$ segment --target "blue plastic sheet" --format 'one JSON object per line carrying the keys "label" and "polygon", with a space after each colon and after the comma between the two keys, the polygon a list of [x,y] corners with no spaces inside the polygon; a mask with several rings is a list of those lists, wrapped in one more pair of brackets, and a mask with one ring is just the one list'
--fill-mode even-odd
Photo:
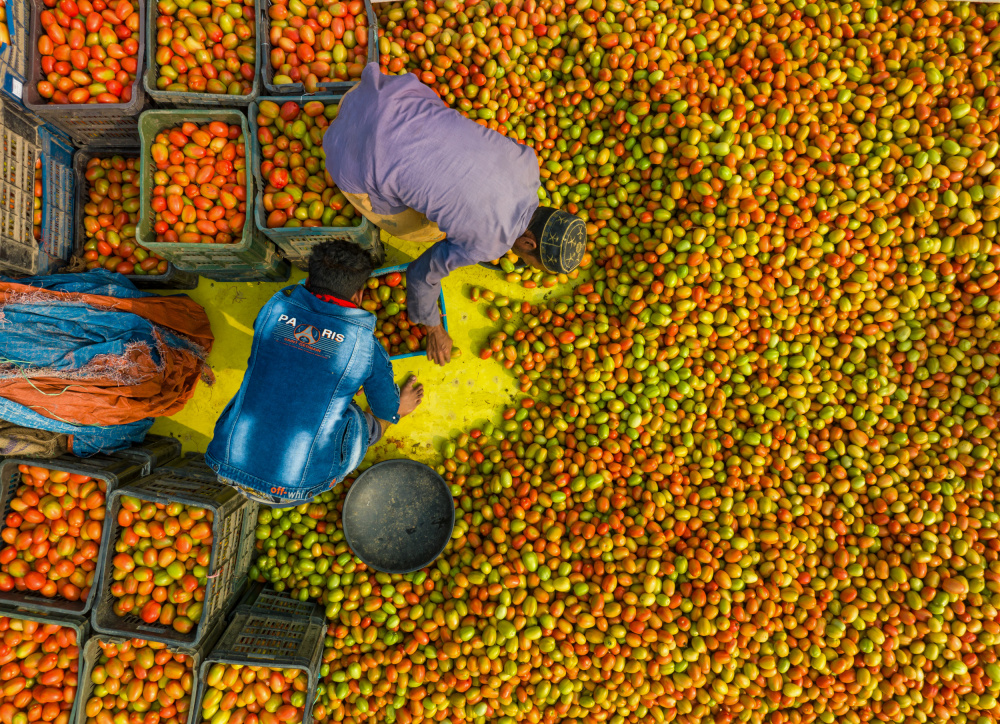
{"label": "blue plastic sheet", "polygon": [[[129,345],[146,343],[155,361],[159,364],[153,324],[139,315],[97,309],[78,302],[54,302],[26,297],[23,302],[7,303],[0,317],[0,365],[11,365],[25,372],[45,369],[68,376],[67,384],[72,384],[71,377],[88,366],[101,365],[101,356],[120,357]],[[0,397],[0,418],[22,426],[73,435],[73,452],[81,457],[118,450],[143,440],[155,418],[120,425],[78,425],[45,416],[19,403]],[[16,280],[0,277],[0,281],[32,286],[59,292],[94,294],[119,298],[140,298],[154,295],[139,290],[123,275],[99,269],[83,274],[64,274]],[[160,328],[154,329],[170,346],[190,346],[188,342]],[[53,410],[58,407],[54,399]]]}

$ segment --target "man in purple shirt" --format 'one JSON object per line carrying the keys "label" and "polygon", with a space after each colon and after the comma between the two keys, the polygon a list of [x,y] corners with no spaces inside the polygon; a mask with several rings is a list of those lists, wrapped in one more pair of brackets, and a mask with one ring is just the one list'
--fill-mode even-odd
{"label": "man in purple shirt", "polygon": [[581,219],[566,212],[539,206],[539,164],[532,149],[470,120],[449,107],[414,75],[385,76],[373,62],[366,67],[360,81],[342,100],[337,116],[323,137],[327,171],[351,203],[372,222],[397,238],[434,245],[411,264],[408,271],[408,309],[411,320],[428,328],[428,358],[441,365],[450,361],[452,342],[442,325],[437,304],[443,278],[458,268],[500,258],[511,249],[525,262],[553,273],[566,273],[578,267],[586,246],[586,225]]}

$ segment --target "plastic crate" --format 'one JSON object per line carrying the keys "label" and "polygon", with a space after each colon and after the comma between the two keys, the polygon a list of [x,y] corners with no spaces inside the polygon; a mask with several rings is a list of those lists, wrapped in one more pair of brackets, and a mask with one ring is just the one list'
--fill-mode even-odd
{"label": "plastic crate", "polygon": [[[257,0],[257,11],[258,60],[263,84],[263,93],[270,95],[301,95],[306,92],[303,83],[273,84],[274,71],[270,63],[271,46],[270,39],[270,20],[268,11],[271,4],[270,0]],[[378,62],[378,48],[377,20],[369,0],[365,0],[365,7],[368,20],[368,47],[367,62]],[[358,81],[334,81],[318,84],[319,89],[316,95],[323,93],[345,92],[351,89]]]}
{"label": "plastic crate", "polygon": [[137,238],[140,244],[176,265],[179,269],[196,272],[209,278],[224,281],[281,281],[282,263],[273,243],[257,230],[252,220],[255,179],[249,171],[250,159],[247,151],[247,213],[241,240],[231,244],[216,244],[156,242],[153,230],[153,214],[150,207],[153,184],[152,177],[154,168],[150,156],[156,134],[163,130],[180,126],[183,122],[205,123],[216,121],[239,124],[248,143],[250,139],[249,125],[245,116],[237,110],[229,109],[202,110],[197,109],[150,111],[143,113],[139,120],[140,150],[140,205]]}
{"label": "plastic crate", "polygon": [[6,20],[10,42],[4,43],[0,52],[0,86],[7,95],[15,99],[20,103],[23,95],[23,87],[27,79],[28,53],[28,6],[24,0],[7,0],[5,4]]}
{"label": "plastic crate", "polygon": [[[219,484],[219,478],[215,471],[204,461],[204,453],[188,453],[171,461],[155,471],[170,475],[178,475],[187,478],[205,481],[214,484]],[[246,559],[248,563],[247,569],[255,556],[256,544],[255,532],[257,523],[257,516],[260,506],[259,502],[247,499],[248,508],[244,515],[244,523],[239,552],[240,560]]]}
{"label": "plastic crate", "polygon": [[204,453],[188,452],[160,467],[156,472],[162,471],[168,474],[175,474],[191,478],[201,479],[214,482],[219,479],[216,472],[204,462]]}
{"label": "plastic crate", "polygon": [[283,593],[278,593],[264,583],[257,582],[251,583],[248,590],[235,609],[235,613],[243,613],[254,614],[267,617],[285,617],[299,619],[306,619],[321,625],[325,625],[325,618],[323,610],[313,601],[301,601],[294,599]]}
{"label": "plastic crate", "polygon": [[[75,255],[82,258],[87,238],[84,223],[84,207],[89,201],[89,183],[86,179],[85,174],[88,162],[96,156],[106,157],[116,155],[139,158],[139,145],[112,149],[88,147],[80,150],[75,154],[73,167],[76,183],[76,196],[74,222]],[[157,289],[190,290],[198,287],[199,279],[197,274],[180,270],[171,264],[164,275],[146,275],[132,274],[127,277],[138,289]]]}
{"label": "plastic crate", "polygon": [[206,678],[211,668],[216,663],[283,669],[298,669],[307,672],[308,683],[302,724],[310,724],[313,720],[312,712],[317,690],[325,633],[325,626],[308,618],[273,618],[267,615],[237,612],[232,621],[211,653],[201,664],[198,679],[198,704],[207,692]]}
{"label": "plastic crate", "polygon": [[[94,634],[81,650],[82,665],[76,696],[75,716],[69,719],[70,724],[85,724],[88,720],[86,713],[86,702],[91,698],[94,686],[92,679],[93,670],[101,656],[100,643],[114,643],[120,645],[134,638],[146,638],[138,636],[122,636]],[[192,679],[196,681],[202,663],[225,629],[225,621],[221,620],[207,633],[200,644],[191,647],[171,644],[166,648],[173,653],[183,654],[191,659]],[[181,724],[195,724],[200,721],[199,717],[201,710],[197,686],[192,686],[190,706],[185,717],[180,719]]]}
{"label": "plastic crate", "polygon": [[42,214],[38,274],[52,274],[62,269],[69,261],[73,253],[74,239],[75,176],[73,163],[75,150],[71,142],[46,124],[37,129],[41,146]]}
{"label": "plastic crate", "polygon": [[[201,272],[205,276],[213,281],[228,282],[263,282],[282,283],[287,282],[291,275],[291,264],[282,255],[277,247],[260,235],[268,245],[264,260],[254,264],[233,264],[219,271]],[[252,226],[252,221],[247,219],[248,226]],[[254,228],[255,235],[260,233]]]}
{"label": "plastic crate", "polygon": [[[398,272],[405,274],[409,263],[387,267],[374,271],[369,278],[374,278],[384,276],[391,273]],[[439,305],[441,313],[441,320],[445,331],[448,332],[448,324],[443,289],[439,296]],[[407,353],[394,356],[390,355],[390,360],[397,360],[428,355],[425,349],[420,351]]]}
{"label": "plastic crate", "polygon": [[35,122],[30,118],[10,99],[0,99],[0,154],[2,152],[0,186],[0,273],[10,276],[30,276],[37,273],[39,262],[39,245],[33,234],[33,209],[35,164],[42,150]]}
{"label": "plastic crate", "polygon": [[359,226],[327,226],[271,229],[267,228],[267,212],[264,208],[264,179],[260,174],[261,150],[257,135],[258,130],[257,119],[261,101],[272,101],[280,105],[291,101],[301,106],[309,101],[318,101],[327,105],[340,102],[343,93],[333,93],[325,95],[275,96],[257,99],[250,107],[250,133],[252,137],[250,161],[257,188],[257,194],[254,200],[254,222],[259,230],[280,248],[285,258],[307,272],[309,255],[313,247],[326,241],[349,241],[373,253],[379,240],[379,228],[363,216]]}
{"label": "plastic crate", "polygon": [[145,72],[139,74],[145,91],[159,106],[167,108],[194,107],[246,107],[259,95],[259,78],[261,66],[260,37],[260,24],[256,24],[257,37],[256,42],[257,50],[253,80],[250,93],[246,95],[213,94],[193,92],[167,91],[158,89],[156,85],[158,66],[155,58],[157,49],[156,36],[157,30],[156,19],[158,15],[156,0],[139,0],[140,4],[145,6],[146,17],[149,18],[143,34],[147,51],[147,64]]}
{"label": "plastic crate", "polygon": [[[90,633],[90,626],[88,619],[56,615],[27,613],[0,606],[0,616],[4,616],[33,621],[47,625],[57,624],[63,627],[70,628],[76,632],[76,640],[79,651],[78,658],[78,670],[77,674],[81,687],[83,683],[83,673],[86,658],[85,651]],[[79,714],[83,714],[84,707],[80,704],[81,698],[77,695],[69,712],[68,722],[75,722]],[[89,685],[90,680],[88,675],[87,681]]]}
{"label": "plastic crate", "polygon": [[280,104],[292,101],[301,106],[310,101],[318,101],[328,105],[339,103],[342,93],[258,98],[250,107],[249,116],[251,135],[250,163],[256,184],[256,192],[254,208],[254,221],[258,230],[278,245],[286,259],[307,271],[307,261],[313,247],[325,241],[342,240],[351,242],[370,252],[375,250],[380,230],[366,218],[362,217],[362,223],[355,227],[322,227],[268,228],[266,224],[267,214],[263,204],[264,189],[266,184],[260,173],[262,158],[258,134],[259,127],[257,123],[260,101],[271,101]]}
{"label": "plastic crate", "polygon": [[[160,468],[152,474],[127,487],[119,488],[107,501],[107,519],[112,522],[109,538],[110,542],[101,559],[100,597],[92,611],[92,626],[100,633],[135,637],[170,644],[193,646],[199,644],[218,619],[225,617],[232,604],[243,591],[250,562],[250,553],[242,543],[246,528],[246,516],[257,512],[235,489],[222,483],[189,478],[167,472]],[[190,633],[183,634],[166,625],[145,623],[135,612],[119,618],[113,611],[114,597],[110,594],[113,564],[112,552],[120,536],[121,527],[116,520],[123,494],[156,503],[181,503],[210,510],[213,514],[213,544],[209,568],[210,573],[205,590],[204,607],[201,619]]]}
{"label": "plastic crate", "polygon": [[[0,508],[4,513],[4,518],[10,511],[10,501],[20,481],[19,465],[23,464],[103,479],[106,483],[106,498],[110,497],[119,486],[126,485],[140,478],[143,473],[142,465],[134,461],[101,455],[97,455],[83,460],[68,455],[48,460],[21,458],[10,458],[0,461]],[[61,598],[47,598],[31,591],[0,591],[0,603],[25,611],[82,616],[89,612],[99,595],[100,562],[109,547],[109,526],[106,519],[102,533],[93,584],[86,600],[72,601]]]}
{"label": "plastic crate", "polygon": [[148,434],[143,442],[112,454],[112,456],[124,459],[142,465],[142,477],[148,476],[157,469],[180,457],[182,450],[181,442],[172,437]]}
{"label": "plastic crate", "polygon": [[[24,106],[68,135],[76,146],[88,146],[114,147],[137,144],[138,138],[135,120],[142,111],[146,102],[141,83],[144,56],[145,38],[140,31],[138,42],[136,78],[132,85],[132,95],[129,102],[117,104],[54,104],[41,97],[37,91],[37,83],[43,76],[40,63],[42,57],[35,50],[41,31],[40,14],[45,8],[43,0],[25,0],[31,4],[30,45],[32,53],[23,98]],[[142,2],[138,2],[139,27],[144,28],[145,12]]]}

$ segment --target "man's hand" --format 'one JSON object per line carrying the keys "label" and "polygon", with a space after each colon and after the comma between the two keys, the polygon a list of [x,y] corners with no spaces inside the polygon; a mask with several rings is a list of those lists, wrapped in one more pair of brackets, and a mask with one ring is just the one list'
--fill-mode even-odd
{"label": "man's hand", "polygon": [[417,378],[410,374],[400,392],[400,402],[398,414],[403,417],[413,412],[422,401],[424,390],[423,385],[418,383]]}
{"label": "man's hand", "polygon": [[441,323],[434,327],[428,327],[427,332],[428,336],[427,349],[428,358],[437,364],[442,366],[450,362],[453,343],[451,338]]}

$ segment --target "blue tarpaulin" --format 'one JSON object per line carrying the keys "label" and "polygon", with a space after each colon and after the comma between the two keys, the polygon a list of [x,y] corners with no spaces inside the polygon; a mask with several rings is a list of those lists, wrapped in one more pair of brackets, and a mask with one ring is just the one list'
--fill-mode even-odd
{"label": "blue tarpaulin", "polygon": [[[163,370],[165,354],[178,350],[201,359],[206,351],[192,341],[128,309],[102,308],[86,301],[37,293],[22,286],[8,289],[0,316],[0,382],[17,380],[22,390],[26,381],[34,393],[30,406],[9,398],[15,395],[0,393],[0,418],[22,426],[73,435],[72,452],[82,456],[117,450],[142,440],[156,417],[143,414],[119,424],[77,424],[82,418],[78,399],[70,411],[60,410],[60,396],[98,378],[111,393],[93,401],[95,408],[111,399],[110,409],[135,410],[124,391],[120,400],[115,397],[116,384],[127,390],[149,383],[150,370]],[[8,283],[59,292],[132,300],[156,296],[139,290],[122,274],[99,270],[81,274],[63,274],[19,280],[0,278],[0,284]],[[49,385],[40,399],[40,388],[32,382],[45,377]],[[158,298],[168,305],[179,298]],[[172,388],[157,381],[156,390]],[[122,305],[131,309],[131,301]]]}

